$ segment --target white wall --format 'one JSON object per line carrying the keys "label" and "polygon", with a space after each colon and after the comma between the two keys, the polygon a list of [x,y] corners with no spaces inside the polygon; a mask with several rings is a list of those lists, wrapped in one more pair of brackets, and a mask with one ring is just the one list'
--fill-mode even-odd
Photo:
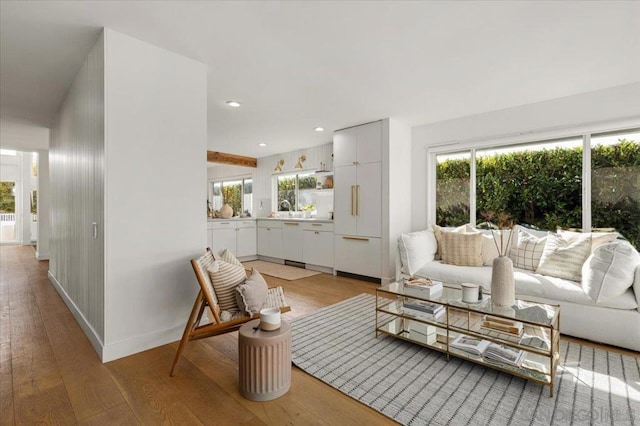
{"label": "white wall", "polygon": [[9,117],[3,115],[0,119],[0,146],[4,149],[11,149],[21,151],[30,151],[47,150],[49,147],[49,128],[17,118]]}
{"label": "white wall", "polygon": [[468,148],[493,142],[523,142],[577,134],[587,131],[609,130],[619,126],[640,126],[640,83],[637,83],[603,90],[471,116],[412,128],[412,177],[411,181],[413,197],[412,210],[412,229],[417,230],[427,228],[429,210],[435,200],[428,193],[428,178],[430,171],[426,150],[430,146],[460,141],[459,145],[449,145],[446,149]]}
{"label": "white wall", "polygon": [[207,100],[206,80],[207,68],[202,64],[117,32],[107,29],[105,33],[105,112],[106,116],[105,171],[105,233],[106,327],[103,360],[107,361],[179,339],[197,292],[197,285],[189,260],[200,255],[207,243],[205,201],[207,133],[206,122]]}
{"label": "white wall", "polygon": [[36,251],[36,258],[39,260],[49,259],[50,253],[50,212],[49,163],[49,152],[44,150],[37,151],[39,156],[38,163],[38,197],[37,201],[38,211],[38,235]]}
{"label": "white wall", "polygon": [[[104,44],[101,35],[76,75],[71,87],[59,109],[52,125],[49,155],[50,221],[50,251],[49,274],[50,279],[90,340],[97,352],[101,355],[104,339],[104,283],[103,190],[102,179],[104,156]],[[93,221],[99,225],[98,238],[93,238]]]}

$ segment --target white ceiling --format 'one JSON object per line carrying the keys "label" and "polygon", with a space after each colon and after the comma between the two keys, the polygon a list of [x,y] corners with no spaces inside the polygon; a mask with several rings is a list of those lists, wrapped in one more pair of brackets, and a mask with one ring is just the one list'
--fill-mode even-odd
{"label": "white ceiling", "polygon": [[[208,64],[208,149],[259,157],[329,142],[332,130],[390,116],[413,126],[632,83],[640,80],[640,2],[396,2],[331,2],[95,1],[1,1],[0,6],[0,110],[1,116],[48,126],[84,58],[104,26]],[[225,106],[226,99],[242,101],[242,108],[234,109]],[[315,125],[327,129],[323,134],[312,131]],[[267,142],[267,148],[258,148],[257,142]]]}

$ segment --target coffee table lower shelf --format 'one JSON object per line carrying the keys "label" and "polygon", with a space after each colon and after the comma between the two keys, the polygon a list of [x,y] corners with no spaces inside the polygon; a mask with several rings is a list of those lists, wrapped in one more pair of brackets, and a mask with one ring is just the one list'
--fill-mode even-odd
{"label": "coffee table lower shelf", "polygon": [[[376,329],[376,337],[381,333],[447,354],[447,360],[452,356],[535,382],[550,388],[550,396],[553,396],[553,376],[550,369],[556,369],[559,359],[559,353],[555,353],[552,359],[529,352],[521,367],[517,367],[497,362],[492,362],[449,345],[446,339],[453,340],[453,335],[464,334],[450,329],[448,338],[446,325],[436,321],[424,325],[437,329],[434,333],[425,334],[406,326],[414,319],[403,317],[395,317],[390,320],[378,325]],[[376,314],[390,314],[386,309],[376,309]]]}

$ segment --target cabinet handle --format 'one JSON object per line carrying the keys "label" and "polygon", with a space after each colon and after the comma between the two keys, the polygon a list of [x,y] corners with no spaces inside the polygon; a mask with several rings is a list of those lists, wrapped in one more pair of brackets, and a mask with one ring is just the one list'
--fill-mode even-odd
{"label": "cabinet handle", "polygon": [[359,216],[360,211],[359,210],[359,201],[360,197],[359,195],[360,185],[356,185],[356,216]]}
{"label": "cabinet handle", "polygon": [[226,223],[221,223],[221,225],[227,225],[231,224],[228,222],[224,222]]}
{"label": "cabinet handle", "polygon": [[369,241],[369,238],[356,237],[352,237],[344,236],[342,238],[346,240],[364,241]]}
{"label": "cabinet handle", "polygon": [[321,224],[314,223],[313,225],[312,223],[312,226],[316,226],[320,227],[323,225]]}
{"label": "cabinet handle", "polygon": [[297,226],[300,224],[296,222],[284,222],[285,225],[293,225]]}
{"label": "cabinet handle", "polygon": [[266,228],[267,231],[270,231],[272,229],[270,228]]}
{"label": "cabinet handle", "polygon": [[353,185],[351,185],[351,214],[353,217],[354,213],[354,198],[355,186]]}
{"label": "cabinet handle", "polygon": [[315,234],[318,235],[321,233],[318,231],[314,231]]}

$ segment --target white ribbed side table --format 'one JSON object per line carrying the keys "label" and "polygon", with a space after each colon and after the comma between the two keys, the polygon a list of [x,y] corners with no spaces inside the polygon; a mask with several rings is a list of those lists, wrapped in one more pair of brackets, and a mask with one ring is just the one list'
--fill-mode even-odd
{"label": "white ribbed side table", "polygon": [[289,390],[291,382],[291,332],[289,323],[282,319],[280,329],[273,331],[253,330],[259,324],[259,320],[254,320],[246,323],[239,330],[239,392],[246,398],[254,401],[268,401],[282,396]]}

